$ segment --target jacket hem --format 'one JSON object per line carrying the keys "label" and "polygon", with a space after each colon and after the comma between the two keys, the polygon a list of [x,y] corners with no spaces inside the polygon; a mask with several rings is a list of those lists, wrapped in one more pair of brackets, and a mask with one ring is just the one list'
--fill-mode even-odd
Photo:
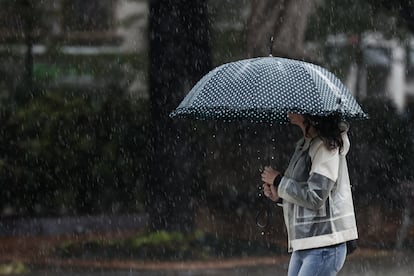
{"label": "jacket hem", "polygon": [[353,228],[345,231],[337,232],[331,234],[318,236],[294,240],[290,241],[288,252],[292,252],[292,251],[309,249],[318,248],[333,245],[345,242],[350,240],[354,240],[358,239],[357,229]]}

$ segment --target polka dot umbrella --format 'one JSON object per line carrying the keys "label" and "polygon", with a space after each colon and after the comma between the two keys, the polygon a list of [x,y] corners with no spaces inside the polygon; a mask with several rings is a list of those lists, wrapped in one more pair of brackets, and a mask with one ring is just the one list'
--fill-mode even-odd
{"label": "polka dot umbrella", "polygon": [[320,115],[339,114],[345,119],[363,119],[367,117],[351,93],[334,74],[317,65],[301,61],[276,57],[260,57],[262,58],[245,59],[221,65],[209,72],[194,86],[176,109],[169,116],[174,117],[228,121],[245,120],[258,123],[265,122],[287,122],[287,112],[293,112],[303,114]]}

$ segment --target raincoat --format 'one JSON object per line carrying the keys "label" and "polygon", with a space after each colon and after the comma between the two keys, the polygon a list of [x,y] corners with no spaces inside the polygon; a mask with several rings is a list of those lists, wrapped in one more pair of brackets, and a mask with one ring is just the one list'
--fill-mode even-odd
{"label": "raincoat", "polygon": [[283,211],[288,237],[288,252],[328,246],[341,243],[358,238],[355,216],[346,159],[350,144],[345,130],[342,135],[343,145],[342,149],[329,150],[318,136],[312,139],[303,138],[297,143],[296,148],[285,174],[280,180],[277,189],[279,197],[283,199]]}

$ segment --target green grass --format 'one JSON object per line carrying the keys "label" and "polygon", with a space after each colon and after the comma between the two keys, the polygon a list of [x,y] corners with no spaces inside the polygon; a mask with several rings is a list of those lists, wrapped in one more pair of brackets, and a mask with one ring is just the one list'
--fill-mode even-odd
{"label": "green grass", "polygon": [[105,240],[99,239],[90,241],[70,243],[66,242],[55,249],[55,253],[62,258],[103,259],[121,259],[173,261],[174,260],[205,260],[219,258],[246,257],[247,256],[265,256],[279,254],[286,251],[284,249],[268,243],[264,241],[250,241],[242,240],[226,237],[222,237],[197,231],[187,234],[176,232],[159,231],[124,239]]}
{"label": "green grass", "polygon": [[0,264],[0,275],[11,275],[22,274],[28,272],[28,270],[26,266],[21,262],[14,262],[10,263]]}

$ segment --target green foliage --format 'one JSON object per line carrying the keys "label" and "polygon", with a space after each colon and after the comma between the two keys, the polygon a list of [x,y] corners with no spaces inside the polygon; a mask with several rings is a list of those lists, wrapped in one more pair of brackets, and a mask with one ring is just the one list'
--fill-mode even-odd
{"label": "green foliage", "polygon": [[27,267],[22,263],[20,262],[11,262],[13,263],[0,264],[0,275],[14,275],[21,274],[29,272],[28,271]]}
{"label": "green foliage", "polygon": [[12,206],[21,214],[85,213],[110,212],[119,210],[132,211],[142,208],[142,193],[140,193],[145,167],[147,137],[148,111],[145,102],[130,102],[126,99],[108,95],[99,100],[85,95],[74,96],[63,93],[45,93],[45,95],[34,99],[23,106],[14,107],[3,111],[1,128],[2,160],[0,168],[0,179],[11,187],[0,193],[3,206]]}
{"label": "green foliage", "polygon": [[145,236],[139,236],[131,240],[131,243],[133,247],[139,247],[147,245],[151,245],[155,246],[163,244],[171,244],[175,242],[181,242],[184,240],[184,236],[182,233],[178,232],[156,231],[158,232],[151,233]]}
{"label": "green foliage", "polygon": [[370,116],[370,121],[356,122],[352,125],[351,132],[351,153],[349,157],[349,163],[351,178],[355,184],[356,196],[366,202],[367,199],[378,198],[386,199],[397,205],[401,205],[399,193],[405,191],[400,191],[399,187],[403,181],[410,180],[414,180],[414,173],[412,169],[414,165],[412,157],[414,154],[413,128],[408,118],[398,113],[394,106],[388,101],[376,99],[371,99],[362,103],[364,107]]}
{"label": "green foliage", "polygon": [[221,237],[204,233],[201,231],[197,230],[193,232],[184,234],[180,232],[157,231],[141,235],[135,237],[113,240],[100,240],[98,239],[84,242],[66,243],[59,246],[55,249],[54,253],[62,257],[78,257],[98,259],[103,258],[110,258],[115,256],[118,258],[130,258],[144,260],[201,260],[222,257],[260,256],[284,252],[285,250],[269,244],[263,241],[247,241],[238,239],[231,237]]}

